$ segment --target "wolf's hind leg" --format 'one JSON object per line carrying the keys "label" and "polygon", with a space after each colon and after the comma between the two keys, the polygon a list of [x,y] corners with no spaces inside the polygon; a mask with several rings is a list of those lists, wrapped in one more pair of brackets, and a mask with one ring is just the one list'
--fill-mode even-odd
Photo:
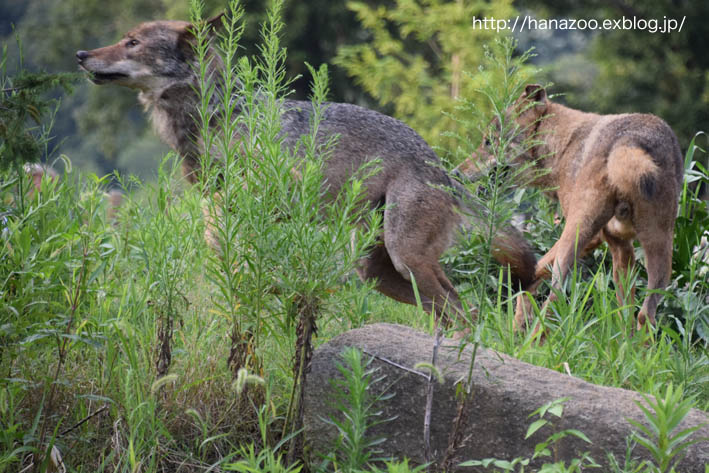
{"label": "wolf's hind leg", "polygon": [[408,281],[411,292],[415,283],[422,300],[429,300],[426,310],[434,311],[438,322],[447,327],[462,314],[462,304],[454,287],[442,270],[439,260],[441,254],[455,242],[455,236],[460,227],[461,217],[455,210],[455,201],[448,193],[435,189],[415,176],[404,176],[389,185],[386,197],[386,205],[383,218],[383,240],[392,265],[402,278]]}
{"label": "wolf's hind leg", "polygon": [[[386,249],[382,243],[374,247],[368,256],[361,259],[358,264],[357,272],[361,279],[365,281],[369,281],[374,280],[376,289],[383,294],[397,301],[413,305],[417,303],[414,291],[410,282],[402,277],[394,266]],[[430,312],[433,308],[433,301],[421,293],[420,298],[424,309]]]}
{"label": "wolf's hind leg", "polygon": [[434,256],[423,252],[412,251],[402,255],[394,255],[394,259],[399,262],[393,266],[401,278],[407,280],[412,295],[414,282],[425,310],[429,312],[435,312],[437,321],[445,327],[450,327],[462,312],[462,305],[457,292],[452,284],[443,271],[438,260],[439,255]]}
{"label": "wolf's hind leg", "polygon": [[634,248],[633,250],[632,239],[624,239],[613,235],[606,226],[603,231],[603,235],[608,245],[612,258],[613,274],[613,278],[616,289],[616,294],[617,300],[620,306],[632,304],[635,299],[635,286],[633,283],[628,290],[624,285],[627,281],[628,276],[635,263]]}
{"label": "wolf's hind leg", "polygon": [[598,233],[613,216],[614,207],[611,201],[599,202],[591,198],[585,199],[580,195],[578,199],[579,204],[568,217],[563,231],[559,241],[555,244],[556,252],[552,269],[552,287],[560,289],[568,273],[577,259],[581,257],[587,247]]}
{"label": "wolf's hind leg", "polygon": [[[645,253],[648,278],[647,291],[664,289],[669,283],[672,264],[672,256],[673,234],[671,226],[669,230],[657,229],[651,231],[639,233],[638,237]],[[655,317],[661,294],[657,292],[647,294],[637,319],[637,328],[641,329],[647,322],[654,326],[656,322]]]}
{"label": "wolf's hind leg", "polygon": [[438,321],[447,327],[462,313],[462,305],[457,292],[452,284],[443,271],[438,260],[440,253],[432,250],[436,245],[430,245],[426,247],[418,247],[415,242],[409,241],[405,251],[399,252],[396,244],[392,244],[394,250],[389,250],[393,267],[402,279],[407,280],[411,292],[413,293],[413,282],[415,284],[425,309],[429,312],[434,312]]}

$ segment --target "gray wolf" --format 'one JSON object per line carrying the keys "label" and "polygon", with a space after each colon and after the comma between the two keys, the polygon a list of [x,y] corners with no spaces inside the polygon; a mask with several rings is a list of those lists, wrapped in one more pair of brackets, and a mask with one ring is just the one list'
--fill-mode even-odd
{"label": "gray wolf", "polygon": [[[439,264],[439,258],[472,223],[463,214],[475,212],[464,204],[465,190],[443,170],[439,158],[418,134],[402,122],[374,111],[350,104],[329,103],[320,126],[324,139],[335,134],[339,137],[324,170],[328,194],[335,196],[350,176],[369,160],[379,158],[379,171],[364,182],[368,207],[383,211],[383,230],[378,244],[359,264],[358,273],[364,280],[376,280],[376,288],[388,297],[410,304],[416,303],[410,275],[414,276],[424,307],[440,318],[446,305],[459,312],[462,307],[456,291]],[[149,112],[158,135],[182,157],[184,175],[192,182],[196,182],[200,167],[201,144],[198,140],[200,125],[194,118],[198,100],[191,23],[179,21],[154,21],[141,24],[129,32],[116,44],[98,49],[75,53],[79,64],[96,84],[115,84],[137,89],[140,100]],[[494,256],[511,269],[514,277],[524,285],[532,281],[535,259],[527,242],[511,227],[498,234],[494,241]],[[301,136],[310,133],[310,117],[313,112],[311,102],[284,100],[281,119],[285,146],[295,148]],[[441,187],[453,188],[456,192],[449,192]]]}
{"label": "gray wolf", "polygon": [[[637,318],[638,329],[648,322],[654,325],[660,290],[668,286],[671,270],[673,235],[683,177],[683,161],[677,138],[667,123],[655,116],[647,114],[602,115],[575,110],[550,101],[543,87],[532,83],[525,90],[506,115],[517,123],[517,133],[511,140],[513,152],[509,159],[510,164],[534,163],[533,169],[546,171],[530,177],[532,186],[550,190],[549,195],[559,201],[566,221],[561,237],[537,263],[532,291],[536,288],[541,280],[552,277],[552,287],[559,289],[576,258],[605,241],[612,256],[613,274],[618,303],[627,304],[626,296],[634,297],[634,288],[623,288],[623,281],[635,262],[633,242],[637,238],[644,249],[648,279],[648,293]],[[461,166],[462,172],[471,172],[476,169],[476,163],[493,160],[485,141],[469,160]],[[517,327],[521,327],[530,311],[527,297],[518,300],[515,320]]]}

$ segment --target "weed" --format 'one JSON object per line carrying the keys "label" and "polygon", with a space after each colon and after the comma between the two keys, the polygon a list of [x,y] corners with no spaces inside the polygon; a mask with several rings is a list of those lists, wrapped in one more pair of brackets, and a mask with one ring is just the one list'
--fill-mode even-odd
{"label": "weed", "polygon": [[337,413],[325,421],[336,429],[338,434],[332,453],[319,468],[324,470],[327,465],[331,463],[335,469],[346,473],[360,471],[368,467],[373,461],[381,461],[384,459],[374,456],[378,453],[375,447],[384,441],[384,438],[372,438],[368,432],[373,427],[388,420],[381,418],[381,412],[377,410],[377,404],[391,398],[392,394],[383,393],[375,396],[371,394],[373,385],[383,382],[384,378],[378,375],[378,369],[369,367],[373,359],[365,360],[361,351],[351,347],[342,352],[342,362],[336,365],[342,377],[331,381],[333,392],[333,407]]}
{"label": "weed", "polygon": [[683,451],[688,447],[696,443],[709,441],[709,438],[689,438],[702,426],[696,426],[684,429],[678,432],[675,431],[694,404],[694,399],[691,397],[683,399],[683,389],[675,389],[671,383],[667,387],[664,396],[655,396],[654,402],[647,397],[642,396],[649,408],[639,402],[635,402],[642,411],[649,426],[634,420],[628,420],[640,430],[636,436],[637,442],[644,447],[651,453],[658,471],[664,473],[673,470],[673,466],[681,459]]}
{"label": "weed", "polygon": [[[523,473],[528,465],[537,458],[552,457],[554,463],[546,463],[537,471],[547,473],[579,473],[586,469],[599,467],[588,453],[584,453],[578,458],[570,460],[568,464],[559,459],[558,450],[559,443],[568,436],[574,436],[590,444],[589,439],[581,432],[575,429],[563,429],[555,432],[539,443],[535,445],[535,451],[531,458],[519,457],[509,461],[492,458],[481,460],[472,460],[463,462],[459,466],[479,466],[487,469],[493,468],[497,471],[516,471]],[[538,419],[531,423],[528,427],[525,439],[530,437],[545,426],[553,426],[554,422],[548,419],[547,413],[557,418],[562,418],[564,405],[568,398],[561,398],[547,403],[531,413],[529,417],[538,417]]]}

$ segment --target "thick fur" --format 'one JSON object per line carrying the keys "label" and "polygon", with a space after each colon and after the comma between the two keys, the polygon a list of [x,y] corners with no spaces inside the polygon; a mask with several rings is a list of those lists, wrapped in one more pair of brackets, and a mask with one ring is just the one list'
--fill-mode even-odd
{"label": "thick fur", "polygon": [[[577,249],[588,251],[604,241],[608,243],[613,261],[613,272],[619,303],[628,304],[626,289],[622,287],[624,278],[634,263],[633,240],[637,238],[645,251],[649,290],[664,289],[670,281],[673,233],[683,175],[683,161],[677,138],[669,126],[658,117],[646,114],[601,115],[582,112],[551,102],[540,85],[529,85],[508,114],[517,121],[519,133],[511,142],[519,144],[531,139],[540,143],[530,148],[516,147],[516,155],[510,157],[511,163],[534,162],[536,170],[543,169],[548,173],[539,173],[531,184],[544,189],[552,189],[551,196],[559,200],[566,222],[561,238],[536,265],[534,289],[542,279],[552,276],[552,286],[559,288],[577,256]],[[653,325],[660,294],[655,292],[647,295],[638,317],[638,327],[648,321]],[[470,171],[476,169],[475,161],[490,161],[490,155],[483,145],[462,169]],[[517,307],[516,322],[519,327],[523,324],[530,308],[521,300]]]}
{"label": "thick fur", "polygon": [[[355,105],[329,103],[320,126],[323,139],[337,134],[339,138],[324,171],[326,184],[330,195],[337,195],[342,185],[368,160],[378,158],[380,171],[365,181],[368,206],[383,210],[383,230],[380,242],[360,264],[358,271],[362,279],[374,279],[378,290],[394,299],[411,304],[417,303],[410,276],[414,275],[424,306],[440,315],[446,305],[461,310],[458,295],[439,264],[439,256],[458,240],[459,232],[473,225],[464,215],[476,213],[465,204],[467,192],[442,169],[439,158],[417,133],[398,120]],[[182,156],[185,175],[192,182],[196,181],[202,149],[197,139],[199,126],[194,120],[197,98],[194,89],[196,83],[189,22],[158,21],[140,24],[115,45],[90,51],[77,51],[80,66],[90,73],[94,83],[113,83],[138,89],[141,101],[150,112],[155,129],[162,139]],[[532,282],[535,260],[528,245],[518,232],[511,228],[495,239],[495,257],[512,268],[514,276],[524,284]],[[293,149],[302,135],[310,133],[310,118],[313,111],[310,102],[285,100],[281,118],[285,146]],[[447,192],[443,187],[453,188],[455,192]]]}

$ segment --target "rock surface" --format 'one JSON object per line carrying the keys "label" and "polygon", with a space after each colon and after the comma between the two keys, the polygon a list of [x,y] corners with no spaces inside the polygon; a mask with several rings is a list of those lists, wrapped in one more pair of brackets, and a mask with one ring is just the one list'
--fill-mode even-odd
{"label": "rock surface", "polygon": [[[534,446],[559,429],[578,429],[593,442],[588,444],[574,437],[565,437],[558,445],[558,459],[568,461],[588,451],[595,461],[605,466],[610,452],[623,464],[627,439],[633,429],[627,418],[644,423],[644,416],[634,401],[643,399],[638,393],[617,388],[597,386],[568,375],[528,364],[481,347],[477,351],[474,369],[474,398],[466,413],[465,442],[454,458],[452,466],[469,459],[495,458],[509,460],[519,457],[532,458]],[[431,361],[435,338],[403,326],[384,324],[375,324],[343,334],[316,349],[308,376],[304,403],[305,437],[314,460],[320,452],[330,452],[336,433],[333,427],[323,420],[333,414],[331,406],[332,394],[331,379],[340,377],[335,364],[342,361],[339,355],[345,347],[356,347],[375,358],[371,366],[380,368],[379,375],[385,375],[387,379],[372,386],[375,393],[387,388],[394,396],[378,404],[385,418],[396,418],[372,428],[371,436],[387,438],[380,446],[384,455],[420,463],[424,461],[423,430],[427,383],[426,377],[413,368],[418,363]],[[445,378],[444,384],[435,383],[431,425],[431,446],[436,461],[442,461],[456,412],[455,383],[467,375],[473,347],[466,347],[459,359],[456,341],[444,339],[439,350],[437,366]],[[525,441],[526,428],[537,418],[528,418],[530,414],[545,403],[568,396],[562,419],[546,415],[556,423],[556,430],[546,425]],[[704,441],[690,447],[678,470],[689,473],[704,473],[709,460],[709,441]],[[709,438],[709,415],[693,409],[679,428],[705,424],[695,435]],[[650,453],[639,444],[633,451],[633,457],[650,459]],[[456,471],[485,471],[459,467]]]}

